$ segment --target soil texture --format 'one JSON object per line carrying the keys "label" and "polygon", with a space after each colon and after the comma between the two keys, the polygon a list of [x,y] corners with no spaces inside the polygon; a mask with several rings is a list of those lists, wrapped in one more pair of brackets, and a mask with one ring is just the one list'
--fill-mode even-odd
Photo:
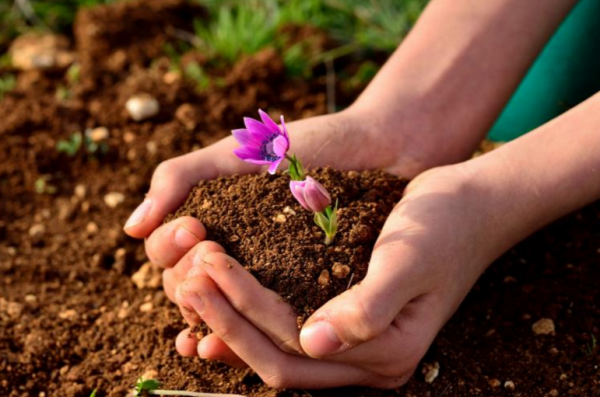
{"label": "soil texture", "polygon": [[317,309],[333,297],[341,293],[364,278],[374,244],[389,213],[401,197],[406,182],[384,172],[341,172],[326,168],[313,171],[309,174],[322,183],[332,196],[334,202],[338,200],[338,232],[330,245],[325,245],[323,232],[314,224],[313,214],[300,206],[289,191],[289,175],[258,175],[236,176],[201,182],[192,192],[185,205],[167,220],[182,216],[191,216],[200,220],[207,229],[209,239],[219,243],[260,281],[262,285],[276,292],[295,308],[301,323]]}
{"label": "soil texture", "polygon": [[[528,238],[490,267],[437,338],[418,371],[405,387],[388,391],[353,388],[317,391],[272,391],[250,370],[231,369],[219,363],[181,357],[175,352],[174,337],[186,327],[176,307],[167,300],[160,287],[160,271],[144,265],[149,281],[140,284],[138,271],[147,261],[142,243],[124,236],[122,225],[148,189],[153,171],[161,161],[204,147],[229,134],[245,116],[255,115],[258,107],[291,120],[322,114],[326,111],[326,76],[316,70],[312,80],[286,78],[280,53],[269,49],[218,72],[223,81],[198,92],[195,84],[172,72],[161,46],[171,38],[166,30],[154,29],[137,53],[115,29],[136,34],[125,22],[139,13],[145,24],[168,12],[151,14],[143,10],[150,2],[136,0],[89,9],[90,16],[80,16],[69,46],[88,69],[78,82],[68,79],[63,71],[8,71],[17,74],[17,88],[0,99],[0,337],[0,397],[88,397],[95,388],[99,397],[125,396],[137,378],[150,370],[167,388],[255,396],[433,397],[502,396],[600,396],[600,355],[594,339],[600,338],[600,201],[574,213]],[[340,175],[331,170],[318,170],[334,197],[340,197],[342,226],[337,244],[351,243],[353,226],[365,224],[371,242],[393,200],[369,196],[369,188],[379,180],[391,187],[400,183],[380,174]],[[273,225],[282,234],[274,248],[287,247],[287,227],[304,231],[303,241],[322,248],[322,235],[312,227],[309,217],[286,194],[282,177],[258,176],[237,179],[275,188],[259,190],[278,199],[264,209],[267,223],[282,212],[287,222]],[[211,233],[260,278],[262,273],[242,251],[243,246],[264,243],[243,237],[248,225],[219,224],[208,211],[202,213]],[[57,142],[102,126],[109,132],[101,142],[105,149],[91,153],[84,146],[71,155],[56,150]],[[161,111],[147,121],[133,122],[123,107],[129,96],[144,92],[157,98]],[[314,289],[314,274],[346,254],[357,269],[364,265],[370,242],[362,253],[334,252],[327,264],[312,253],[302,266],[316,269],[306,282]],[[222,204],[215,195],[217,186],[235,186],[234,179],[222,179],[201,185],[196,191],[215,205]],[[84,25],[92,21],[98,32],[106,32],[93,48]],[[554,333],[538,335],[531,328],[541,320],[555,324]],[[168,1],[152,0],[153,7],[165,6],[171,15],[188,15]],[[361,218],[363,209],[386,202],[374,220]],[[431,383],[425,382],[421,371],[438,365],[440,375]],[[165,17],[164,25],[185,26],[187,18]],[[118,61],[121,49],[127,60],[115,67],[104,64],[111,59]],[[332,290],[345,287],[343,282],[332,279]],[[296,213],[293,217],[284,212],[286,205]]]}

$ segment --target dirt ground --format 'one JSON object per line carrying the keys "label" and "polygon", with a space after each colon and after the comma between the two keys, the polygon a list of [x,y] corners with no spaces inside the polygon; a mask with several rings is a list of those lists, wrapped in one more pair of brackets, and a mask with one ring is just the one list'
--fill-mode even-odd
{"label": "dirt ground", "polygon": [[[596,203],[547,227],[508,252],[484,274],[450,322],[444,328],[423,361],[425,371],[439,365],[439,376],[428,384],[420,370],[403,389],[385,391],[354,388],[318,391],[277,391],[267,388],[250,370],[235,370],[218,363],[180,357],[174,349],[174,338],[185,326],[176,308],[158,287],[139,289],[130,277],[147,261],[141,242],[125,237],[121,227],[148,188],[153,169],[164,160],[207,145],[229,134],[230,129],[238,126],[243,116],[254,115],[259,107],[292,120],[326,113],[325,76],[318,74],[311,80],[288,79],[280,55],[271,49],[244,59],[233,67],[219,72],[224,82],[198,93],[190,82],[172,77],[168,62],[157,49],[168,39],[168,25],[184,29],[191,22],[182,2],[164,0],[162,8],[150,14],[135,2],[86,11],[77,18],[74,52],[83,65],[79,82],[68,82],[63,71],[19,71],[17,89],[0,100],[0,352],[0,396],[87,396],[97,387],[99,396],[124,396],[138,377],[151,369],[167,388],[261,396],[403,396],[428,397],[451,396],[600,396],[600,355],[594,341],[600,337],[600,203]],[[98,127],[107,127],[106,152],[86,153],[83,149],[73,156],[58,152],[55,145],[75,133]],[[142,92],[152,94],[160,104],[160,113],[145,122],[134,122],[127,116],[124,104],[131,95]],[[112,31],[133,18],[145,24],[165,26],[133,51],[131,46],[139,37],[139,31]],[[540,320],[555,327],[551,334],[536,334],[532,327]],[[70,95],[57,97],[58,87],[67,87]]]}

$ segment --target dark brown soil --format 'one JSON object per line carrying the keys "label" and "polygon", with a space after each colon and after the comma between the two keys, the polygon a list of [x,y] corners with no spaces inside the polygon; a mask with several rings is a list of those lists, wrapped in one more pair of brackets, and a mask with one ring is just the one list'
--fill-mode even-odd
{"label": "dark brown soil", "polygon": [[293,197],[289,189],[289,175],[259,175],[237,176],[201,182],[193,191],[184,206],[166,220],[182,216],[192,216],[203,222],[207,229],[208,239],[221,243],[228,253],[237,259],[266,287],[275,291],[295,308],[301,322],[330,299],[348,289],[350,283],[357,283],[364,278],[373,246],[386,219],[396,202],[400,200],[406,182],[383,172],[340,172],[328,168],[311,171],[311,175],[321,182],[339,204],[338,218],[339,224],[338,232],[332,244],[325,246],[323,233],[314,223],[312,213],[302,208]]}
{"label": "dark brown soil", "polygon": [[[597,285],[600,278],[600,202],[549,226],[508,253],[489,269],[435,342],[424,361],[440,363],[440,376],[431,384],[425,383],[420,373],[400,390],[382,391],[355,388],[321,391],[271,391],[249,370],[232,370],[220,364],[179,357],[174,348],[174,338],[185,326],[176,307],[169,303],[160,289],[137,289],[130,276],[147,260],[141,242],[126,238],[120,229],[131,211],[144,197],[153,170],[161,161],[206,145],[222,137],[260,107],[293,120],[325,112],[325,86],[322,74],[310,81],[286,79],[279,54],[267,51],[243,61],[233,70],[223,70],[227,84],[198,93],[190,82],[166,79],[168,60],[161,58],[106,72],[100,66],[94,73],[102,83],[92,89],[85,81],[70,86],[62,73],[19,73],[17,91],[7,94],[0,104],[0,317],[0,396],[88,396],[95,387],[99,396],[124,396],[136,378],[152,368],[168,388],[262,396],[459,396],[600,396],[600,354],[593,348],[592,335],[600,338],[600,304]],[[77,131],[100,126],[109,128],[108,153],[94,156],[81,152],[72,157],[56,152],[55,143]],[[161,105],[161,113],[148,122],[136,123],[129,120],[122,105],[131,94],[142,91],[155,95]],[[555,335],[534,335],[530,326],[541,318],[551,318],[556,325]],[[103,199],[110,192],[124,193],[124,201],[113,209]],[[60,84],[71,89],[71,98],[59,100],[55,93]],[[57,191],[36,192],[35,185],[41,177]],[[113,42],[102,59],[109,59],[119,44]],[[86,46],[78,46],[78,58],[85,59]],[[507,380],[514,382],[514,392],[503,387]],[[135,12],[135,1],[121,12]]]}

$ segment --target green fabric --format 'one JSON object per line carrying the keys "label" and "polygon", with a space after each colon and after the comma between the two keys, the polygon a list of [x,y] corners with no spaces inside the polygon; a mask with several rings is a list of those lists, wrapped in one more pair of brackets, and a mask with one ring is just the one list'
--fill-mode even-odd
{"label": "green fabric", "polygon": [[600,90],[600,0],[580,0],[559,28],[530,69],[489,133],[489,138],[498,141],[509,141],[545,123],[588,98]]}

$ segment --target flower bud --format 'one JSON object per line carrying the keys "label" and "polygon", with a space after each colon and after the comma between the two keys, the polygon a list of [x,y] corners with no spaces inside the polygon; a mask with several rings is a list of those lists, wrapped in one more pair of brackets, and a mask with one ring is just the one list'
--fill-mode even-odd
{"label": "flower bud", "polygon": [[318,213],[324,211],[331,203],[331,197],[328,191],[318,182],[309,176],[307,176],[305,181],[290,181],[290,188],[292,193],[299,203],[306,209]]}

